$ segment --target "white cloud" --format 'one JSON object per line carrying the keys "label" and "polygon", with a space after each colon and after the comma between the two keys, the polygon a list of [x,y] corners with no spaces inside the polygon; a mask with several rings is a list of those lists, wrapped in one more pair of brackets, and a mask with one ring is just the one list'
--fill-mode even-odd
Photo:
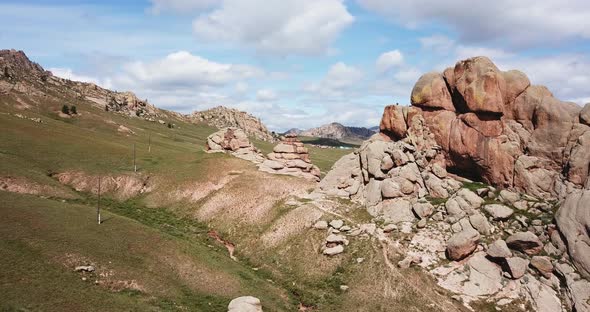
{"label": "white cloud", "polygon": [[277,99],[277,96],[275,92],[271,90],[267,89],[260,89],[262,90],[258,90],[256,94],[256,99],[259,101],[264,102],[268,102],[273,101]]}
{"label": "white cloud", "polygon": [[180,51],[168,55],[162,59],[147,63],[140,61],[125,65],[123,74],[116,77],[117,82],[128,87],[138,86],[159,89],[165,89],[171,92],[176,89],[181,88],[194,88],[201,87],[222,86],[238,80],[258,77],[264,74],[262,70],[250,65],[232,64],[219,63],[197,56],[185,51]]}
{"label": "white cloud", "polygon": [[569,54],[562,55],[524,58],[520,57],[515,57],[510,59],[498,61],[497,64],[502,70],[517,69],[527,74],[533,84],[539,84],[547,86],[554,94],[558,99],[574,101],[581,104],[588,98],[590,98],[590,90],[588,87],[590,84],[590,59],[587,55]]}
{"label": "white cloud", "polygon": [[239,93],[243,93],[247,91],[248,91],[249,87],[247,83],[243,82],[237,82],[235,86],[235,90]]}
{"label": "white cloud", "polygon": [[404,60],[403,54],[398,50],[393,50],[380,55],[376,62],[376,67],[378,72],[385,72],[395,67],[397,67],[403,64]]}
{"label": "white cloud", "polygon": [[48,70],[52,72],[56,76],[61,78],[68,79],[74,81],[79,81],[84,82],[93,83],[107,89],[112,87],[112,83],[110,79],[101,79],[94,77],[74,73],[72,69],[66,68],[49,68]]}
{"label": "white cloud", "polygon": [[155,14],[159,14],[166,11],[171,11],[181,13],[186,13],[198,10],[202,10],[210,8],[220,3],[220,0],[149,0],[152,4],[149,11]]}
{"label": "white cloud", "polygon": [[353,66],[347,65],[341,62],[339,62],[331,66],[324,78],[319,82],[310,84],[304,87],[304,90],[321,96],[330,97],[341,97],[357,84],[362,79],[363,75],[361,70]]}
{"label": "white cloud", "polygon": [[590,28],[587,23],[590,18],[590,2],[586,0],[572,0],[565,2],[561,0],[521,0],[517,1],[511,0],[484,1],[458,0],[441,1],[437,0],[418,0],[414,1],[396,0],[357,0],[363,7],[376,13],[384,15],[399,23],[409,27],[416,27],[427,23],[438,22],[448,25],[460,35],[461,39],[471,42],[476,42],[488,40],[501,41],[507,41],[516,46],[529,45],[533,44],[544,45],[549,41],[560,41],[565,39],[590,38]]}
{"label": "white cloud", "polygon": [[278,1],[256,0],[224,0],[221,6],[211,12],[202,15],[193,21],[193,30],[198,37],[206,40],[245,44],[263,52],[283,55],[302,54],[321,54],[329,52],[331,45],[342,31],[354,21],[354,17],[349,13],[342,0],[286,0]]}

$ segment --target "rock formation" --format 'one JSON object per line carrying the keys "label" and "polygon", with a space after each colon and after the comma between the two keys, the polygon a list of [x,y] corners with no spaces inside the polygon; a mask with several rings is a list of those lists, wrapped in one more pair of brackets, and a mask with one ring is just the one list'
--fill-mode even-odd
{"label": "rock formation", "polygon": [[268,154],[268,159],[261,164],[259,169],[263,171],[278,174],[285,174],[303,177],[310,180],[319,181],[321,173],[318,167],[312,164],[309,155],[308,151],[304,144],[297,139],[297,135],[291,134],[286,135],[282,141],[273,148],[273,152]]}
{"label": "rock formation", "polygon": [[514,70],[502,72],[486,57],[476,57],[458,62],[454,68],[448,68],[442,73],[429,73],[422,76],[412,90],[411,107],[392,106],[386,107],[380,129],[397,140],[406,136],[413,115],[421,114],[430,129],[437,144],[442,147],[445,155],[445,164],[451,171],[475,178],[500,187],[513,187],[523,192],[543,198],[563,197],[574,188],[581,188],[587,180],[590,160],[590,129],[587,118],[589,108],[584,109],[573,103],[558,101],[545,87],[531,85],[525,74]]}
{"label": "rock formation", "polygon": [[251,142],[246,134],[242,129],[236,128],[226,128],[212,134],[207,138],[206,147],[206,151],[211,153],[220,152],[229,153],[236,157],[250,161],[259,164],[263,162],[265,158]]}
{"label": "rock formation", "polygon": [[[405,267],[415,263],[431,272],[443,287],[456,294],[458,299],[468,305],[472,301],[484,299],[497,302],[498,306],[508,304],[518,298],[525,298],[537,311],[565,311],[564,305],[575,311],[588,311],[590,295],[588,280],[579,277],[590,278],[590,253],[588,216],[590,147],[588,143],[590,104],[583,108],[571,103],[560,102],[544,87],[532,86],[525,75],[517,71],[502,72],[488,58],[478,57],[459,62],[443,73],[430,73],[421,77],[412,91],[412,107],[393,105],[385,108],[379,133],[370,138],[357,150],[339,160],[320,183],[312,197],[339,197],[348,198],[366,208],[374,221],[385,224],[372,232],[381,241],[387,241],[388,234],[395,238],[394,245],[412,261],[400,261]],[[555,217],[556,199],[565,199]],[[453,260],[447,265],[440,265],[443,259]],[[489,184],[471,182],[472,178]],[[393,235],[397,232],[406,236],[401,238]],[[353,227],[348,237],[357,230]]]}
{"label": "rock formation", "polygon": [[221,106],[220,106],[204,111],[195,112],[188,116],[191,121],[196,122],[204,123],[219,129],[230,127],[239,128],[243,130],[248,135],[264,141],[273,142],[275,139],[271,133],[261,121],[261,120],[245,112],[234,109]]}
{"label": "rock formation", "polygon": [[274,148],[272,153],[268,154],[268,159],[252,144],[243,130],[238,128],[225,128],[208,136],[205,149],[210,153],[219,152],[223,152],[228,153],[236,157],[256,163],[260,171],[276,174],[290,175],[304,178],[314,181],[319,181],[320,175],[320,171],[318,167],[312,164],[309,155],[307,148],[298,140],[296,135],[288,135],[278,144]]}

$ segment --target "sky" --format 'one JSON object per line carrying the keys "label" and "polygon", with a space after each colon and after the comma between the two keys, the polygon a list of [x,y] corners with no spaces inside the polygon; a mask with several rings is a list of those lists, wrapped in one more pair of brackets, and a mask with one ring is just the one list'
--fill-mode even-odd
{"label": "sky", "polygon": [[560,99],[583,104],[590,101],[590,0],[501,0],[491,1],[469,0],[194,0],[98,0],[92,1],[0,0],[0,48],[23,50],[30,58],[58,76],[75,80],[93,82],[110,89],[133,92],[158,107],[185,113],[222,105],[246,111],[260,118],[271,130],[282,131],[292,128],[304,129],[332,122],[369,127],[378,125],[384,106],[397,103],[407,106],[413,85],[422,74],[432,71],[441,71],[462,59],[482,55],[490,57],[502,70],[518,69],[526,73],[534,84],[546,85]]}

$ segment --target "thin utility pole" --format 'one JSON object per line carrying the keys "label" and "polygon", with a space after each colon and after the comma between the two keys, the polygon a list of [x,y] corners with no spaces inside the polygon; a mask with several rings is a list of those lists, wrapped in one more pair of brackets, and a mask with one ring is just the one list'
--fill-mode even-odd
{"label": "thin utility pole", "polygon": [[151,153],[151,133],[149,134],[148,143],[148,153]]}
{"label": "thin utility pole", "polygon": [[133,145],[133,158],[134,172],[137,172],[136,157],[136,146],[134,142]]}
{"label": "thin utility pole", "polygon": [[101,176],[99,176],[98,179],[98,193],[97,210],[97,217],[98,223],[100,226],[101,222],[100,205],[101,197]]}

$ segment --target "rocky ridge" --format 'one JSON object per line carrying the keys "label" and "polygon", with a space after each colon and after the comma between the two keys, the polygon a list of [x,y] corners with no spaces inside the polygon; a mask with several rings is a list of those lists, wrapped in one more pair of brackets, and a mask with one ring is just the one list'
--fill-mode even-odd
{"label": "rocky ridge", "polygon": [[298,131],[298,135],[304,136],[335,139],[362,140],[368,139],[372,135],[375,133],[375,132],[366,128],[358,127],[353,127],[345,126],[339,123],[332,123],[315,128],[313,128],[306,130],[302,131]]}
{"label": "rocky ridge", "polygon": [[181,119],[181,114],[159,110],[145,100],[141,100],[131,92],[117,92],[102,88],[93,83],[77,82],[55,76],[49,71],[44,70],[40,65],[29,60],[23,51],[12,50],[0,50],[0,95],[6,95],[14,97],[21,104],[20,109],[28,109],[33,105],[41,105],[34,99],[41,99],[45,102],[51,97],[73,99],[84,99],[96,107],[131,117],[139,117],[151,121],[156,121],[169,115],[173,115]]}
{"label": "rocky ridge", "polygon": [[208,110],[195,112],[187,116],[190,121],[204,123],[217,128],[221,129],[230,127],[242,129],[247,134],[260,140],[271,142],[276,141],[272,134],[261,121],[261,120],[245,112],[243,112],[235,109],[219,106]]}

